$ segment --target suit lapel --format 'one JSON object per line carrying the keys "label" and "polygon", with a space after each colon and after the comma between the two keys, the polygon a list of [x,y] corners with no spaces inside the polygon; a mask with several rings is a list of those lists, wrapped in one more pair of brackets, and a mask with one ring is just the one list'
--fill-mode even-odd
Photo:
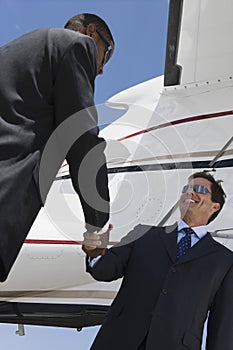
{"label": "suit lapel", "polygon": [[171,226],[163,227],[162,231],[160,232],[160,236],[163,242],[169,256],[173,263],[175,263],[176,259],[177,241],[177,223],[175,223],[175,224]]}
{"label": "suit lapel", "polygon": [[218,248],[217,244],[209,233],[205,236],[197,243],[191,248],[188,250],[186,254],[177,261],[177,264],[181,263],[185,263],[192,260],[212,253],[216,251]]}

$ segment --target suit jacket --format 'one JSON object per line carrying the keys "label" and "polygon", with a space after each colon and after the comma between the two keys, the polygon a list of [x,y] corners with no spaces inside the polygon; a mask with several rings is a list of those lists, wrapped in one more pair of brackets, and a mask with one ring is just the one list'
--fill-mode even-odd
{"label": "suit jacket", "polygon": [[[177,226],[167,227],[154,227],[139,225],[123,240],[124,245],[114,247],[106,251],[105,255],[99,260],[93,268],[86,268],[97,281],[111,281],[123,277],[122,283],[118,293],[112,304],[100,330],[90,350],[136,350],[147,335],[146,350],[201,350],[203,326],[209,312],[207,344],[206,350],[232,350],[233,344],[233,253],[213,239],[209,233],[176,262],[177,236]],[[132,237],[138,238],[133,242]]]}
{"label": "suit jacket", "polygon": [[[94,82],[97,72],[97,52],[95,42],[89,37],[67,29],[40,29],[27,34],[0,48],[0,175],[0,282],[5,280],[31,226],[45,200],[48,191],[64,158],[68,161],[73,185],[80,198],[88,228],[93,229],[102,227],[108,219],[108,209],[109,196],[107,182],[107,172],[104,153],[105,141],[98,137],[97,114],[95,107],[84,110],[88,107],[93,106]],[[65,132],[58,133],[58,141],[47,160],[44,179],[43,192],[39,186],[39,173],[40,161],[47,142],[54,131],[64,123],[66,127]],[[85,200],[85,190],[94,193],[96,169],[99,165],[99,172],[97,176],[97,188],[99,193],[106,201],[102,211],[92,207],[90,201]],[[93,157],[87,161],[85,174],[81,189],[78,180],[80,165],[85,156],[94,146],[96,150],[94,159],[98,159],[99,163],[93,161]],[[70,144],[72,138],[73,147],[67,149]],[[72,123],[68,124],[72,115]],[[52,164],[55,158],[56,162]]]}

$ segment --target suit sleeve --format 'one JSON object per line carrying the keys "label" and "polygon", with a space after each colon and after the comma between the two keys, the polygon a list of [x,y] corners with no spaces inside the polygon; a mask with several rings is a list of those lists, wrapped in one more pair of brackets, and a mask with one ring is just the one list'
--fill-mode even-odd
{"label": "suit sleeve", "polygon": [[89,272],[96,280],[109,282],[110,281],[116,280],[124,276],[136,241],[138,241],[149,229],[142,225],[138,225],[126,235],[121,240],[116,246],[106,250],[105,255],[100,258],[91,269],[88,261],[88,257],[86,260],[87,272]]}
{"label": "suit sleeve", "polygon": [[220,288],[215,297],[214,302],[211,309],[208,322],[207,335],[207,341],[206,350],[233,350],[233,266],[231,268],[225,277],[222,283]]}
{"label": "suit sleeve", "polygon": [[124,276],[128,261],[129,259],[133,245],[132,243],[124,246],[107,249],[105,255],[100,258],[96,263],[93,268],[90,267],[86,259],[87,272],[91,274],[93,278],[99,281],[112,282],[110,281],[116,280]]}
{"label": "suit sleeve", "polygon": [[62,147],[61,153],[68,149],[68,153],[65,154],[69,167],[72,183],[75,190],[79,196],[82,206],[85,218],[87,229],[90,231],[98,230],[105,225],[109,218],[109,198],[108,183],[106,162],[104,151],[106,145],[104,139],[99,137],[98,120],[97,112],[94,103],[94,82],[97,70],[97,53],[95,45],[92,39],[88,37],[83,37],[69,45],[61,60],[54,85],[54,95],[55,115],[56,125],[60,127],[62,131],[62,136],[59,140],[59,146]]}

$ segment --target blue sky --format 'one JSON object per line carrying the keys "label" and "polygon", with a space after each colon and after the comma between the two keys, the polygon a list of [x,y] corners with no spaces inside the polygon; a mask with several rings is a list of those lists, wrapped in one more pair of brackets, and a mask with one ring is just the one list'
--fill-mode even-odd
{"label": "blue sky", "polygon": [[[21,35],[32,30],[43,27],[63,27],[67,19],[78,13],[86,12],[95,13],[104,19],[110,25],[116,44],[114,56],[105,69],[104,75],[96,78],[95,104],[101,104],[115,94],[129,87],[160,75],[164,72],[168,7],[168,0],[40,0],[0,0],[0,45],[3,45]],[[17,327],[10,325],[0,325],[1,349],[34,350],[49,349],[62,350],[66,347],[70,350],[88,350],[97,331],[98,327],[86,329],[79,333],[72,329],[61,329],[41,327],[32,327],[26,326],[26,337],[19,337],[14,334]],[[104,122],[100,118],[100,123]]]}

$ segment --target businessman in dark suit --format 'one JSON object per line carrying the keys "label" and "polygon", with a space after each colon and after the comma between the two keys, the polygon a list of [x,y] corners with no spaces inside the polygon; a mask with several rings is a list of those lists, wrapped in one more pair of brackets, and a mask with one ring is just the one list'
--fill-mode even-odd
{"label": "businessman in dark suit", "polygon": [[220,211],[225,201],[225,195],[220,183],[209,174],[204,172],[194,173],[188,180],[188,184],[183,189],[179,204],[182,219],[174,225],[169,227],[152,227],[140,225],[123,238],[119,245],[108,249],[102,248],[102,257],[96,257],[96,250],[101,243],[101,238],[90,234],[85,234],[83,250],[87,253],[87,270],[98,281],[111,281],[123,277],[120,289],[91,348],[93,350],[134,350],[138,349],[155,350],[201,350],[203,327],[209,313],[206,350],[233,350],[233,252],[214,240],[207,231],[206,225],[215,218]]}
{"label": "businessman in dark suit", "polygon": [[[94,82],[97,75],[103,73],[103,68],[110,58],[114,49],[114,41],[111,33],[106,23],[96,15],[90,14],[81,14],[71,18],[63,28],[38,29],[25,35],[0,48],[0,175],[0,281],[5,281],[28,232],[46,198],[50,186],[65,156],[69,165],[72,182],[75,190],[78,194],[83,208],[87,230],[91,232],[98,231],[104,226],[108,219],[109,213],[109,198],[106,162],[104,153],[105,141],[99,137],[97,112],[94,106]],[[41,158],[47,142],[55,130],[61,130],[64,124],[68,129],[68,134],[58,134],[58,147],[53,150],[50,160],[57,158],[58,162],[54,165],[46,163],[48,175],[42,193],[39,184],[39,172]],[[96,203],[95,193],[103,199],[103,205],[99,209],[87,199],[89,193],[93,194],[93,203]],[[80,173],[80,168],[84,159],[86,163],[85,173],[82,177],[81,186],[79,181]],[[99,162],[93,162],[93,156],[85,158],[94,148],[94,158]],[[70,148],[66,149],[69,137],[74,139]],[[98,163],[100,167],[96,169]]]}

